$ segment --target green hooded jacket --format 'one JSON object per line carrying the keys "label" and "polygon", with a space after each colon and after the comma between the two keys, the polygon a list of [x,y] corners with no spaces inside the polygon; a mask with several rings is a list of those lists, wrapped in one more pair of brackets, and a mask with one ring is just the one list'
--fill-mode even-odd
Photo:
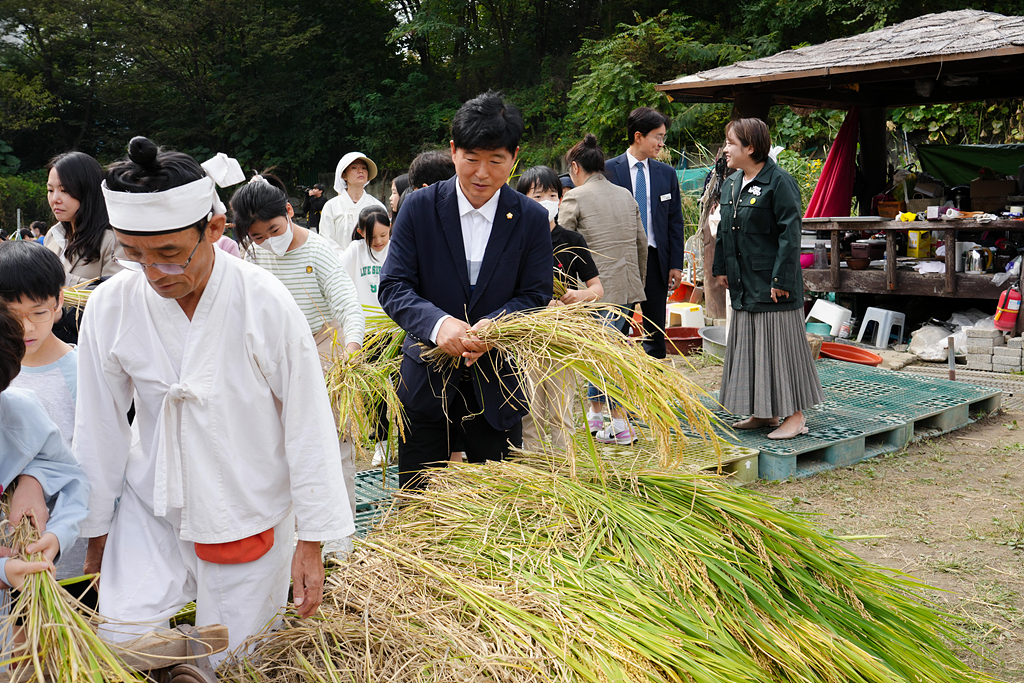
{"label": "green hooded jacket", "polygon": [[[742,187],[743,171],[737,171],[724,180],[721,193],[721,220],[718,228],[712,274],[717,276],[726,274],[733,308],[750,312],[783,311],[803,307],[803,280],[799,262],[802,220],[801,196],[796,181],[770,158],[756,176],[746,187]],[[771,300],[772,287],[789,292],[789,298],[778,297],[778,303]]]}

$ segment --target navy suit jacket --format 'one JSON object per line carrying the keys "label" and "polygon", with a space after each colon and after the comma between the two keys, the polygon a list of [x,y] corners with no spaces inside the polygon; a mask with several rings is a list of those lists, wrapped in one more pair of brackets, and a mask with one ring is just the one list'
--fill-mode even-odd
{"label": "navy suit jacket", "polygon": [[[663,275],[667,278],[670,269],[683,269],[684,261],[684,224],[682,214],[679,182],[675,171],[670,165],[649,158],[650,179],[651,223],[648,227],[649,232],[653,230],[656,246]],[[627,157],[624,153],[606,162],[606,174],[611,181],[633,193],[633,189]]]}
{"label": "navy suit jacket", "polygon": [[[393,227],[389,251],[381,275],[377,296],[386,314],[408,333],[403,348],[400,385],[397,390],[409,418],[437,422],[445,417],[444,399],[450,401],[458,387],[461,371],[442,371],[419,357],[423,346],[431,346],[429,336],[438,319],[447,314],[471,324],[506,313],[545,306],[552,297],[552,246],[547,212],[540,204],[503,185],[476,286],[470,287],[456,188],[457,177],[408,194]],[[506,359],[493,351],[484,354],[470,369],[477,398],[490,425],[497,430],[510,429],[528,410],[517,371]]]}

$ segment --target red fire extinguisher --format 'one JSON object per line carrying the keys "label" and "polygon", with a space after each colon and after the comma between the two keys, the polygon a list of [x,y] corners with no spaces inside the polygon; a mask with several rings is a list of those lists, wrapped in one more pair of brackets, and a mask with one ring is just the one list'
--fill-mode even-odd
{"label": "red fire extinguisher", "polygon": [[999,298],[994,323],[995,327],[1000,330],[1009,331],[1014,329],[1019,311],[1021,307],[1022,296],[1016,283],[1002,293]]}

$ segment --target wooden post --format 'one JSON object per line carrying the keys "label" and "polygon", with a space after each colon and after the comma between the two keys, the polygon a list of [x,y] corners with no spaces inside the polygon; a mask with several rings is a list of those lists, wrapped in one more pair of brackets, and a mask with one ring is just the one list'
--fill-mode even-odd
{"label": "wooden post", "polygon": [[831,233],[831,262],[830,266],[831,272],[831,284],[834,291],[838,290],[840,266],[840,258],[839,235],[838,226],[833,222]]}
{"label": "wooden post", "polygon": [[888,291],[894,291],[897,287],[897,261],[895,239],[894,231],[886,231],[886,260],[885,267],[887,287]]}
{"label": "wooden post", "polygon": [[955,360],[955,343],[954,336],[950,336],[947,338],[948,350],[948,365],[949,381],[956,381]]}
{"label": "wooden post", "polygon": [[944,232],[945,258],[945,293],[951,293],[955,292],[955,231],[947,228]]}
{"label": "wooden post", "polygon": [[858,197],[860,215],[871,215],[871,198],[885,190],[888,179],[886,148],[887,141],[886,124],[886,107],[869,106],[860,108],[859,128],[860,138],[860,156],[859,165],[863,181],[861,193]]}
{"label": "wooden post", "polygon": [[768,94],[745,91],[736,92],[733,107],[730,118],[734,120],[742,118],[759,118],[767,124],[771,105],[771,96]]}

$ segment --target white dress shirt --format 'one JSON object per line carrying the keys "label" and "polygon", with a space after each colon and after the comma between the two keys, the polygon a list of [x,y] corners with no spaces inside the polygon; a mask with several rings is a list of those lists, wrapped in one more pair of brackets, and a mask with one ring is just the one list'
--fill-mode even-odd
{"label": "white dress shirt", "polygon": [[644,169],[647,193],[647,233],[648,247],[653,248],[657,248],[652,221],[652,204],[650,164],[648,158],[641,161],[637,159],[627,150],[626,155],[629,166],[631,183],[631,191],[635,198],[636,194],[636,185],[637,169],[636,164],[641,163]]}
{"label": "white dress shirt", "polygon": [[[467,270],[471,287],[475,286],[492,229],[500,194],[500,189],[483,205],[478,209],[473,206],[465,195],[458,180],[456,180],[456,189]],[[436,344],[436,337],[444,320],[453,316],[443,315],[435,324],[431,332],[430,341]]]}

